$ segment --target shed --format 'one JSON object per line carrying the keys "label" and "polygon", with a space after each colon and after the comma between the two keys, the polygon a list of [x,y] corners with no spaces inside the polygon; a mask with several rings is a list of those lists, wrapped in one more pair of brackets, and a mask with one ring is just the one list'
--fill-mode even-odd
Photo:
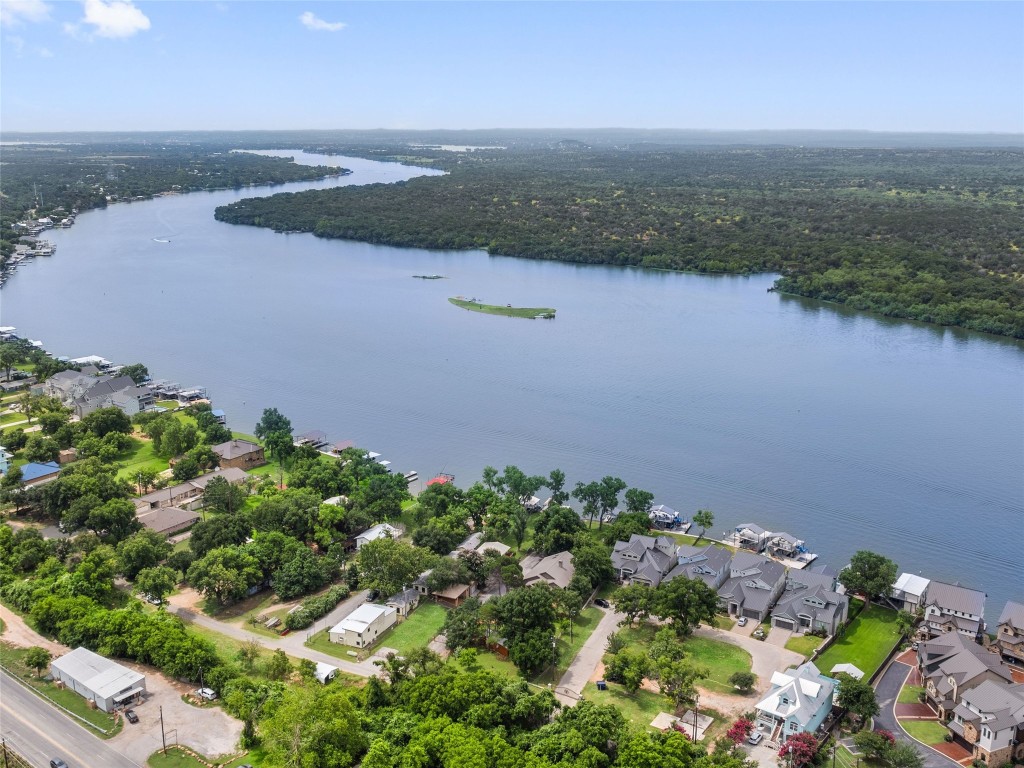
{"label": "shed", "polygon": [[62,682],[69,688],[89,700],[94,701],[97,707],[106,712],[111,712],[120,706],[126,706],[139,698],[146,690],[145,676],[95,653],[83,647],[79,647],[52,661],[50,667],[54,679]]}
{"label": "shed", "polygon": [[322,662],[316,662],[316,668],[315,675],[317,680],[321,683],[325,685],[337,675],[339,671],[339,668]]}

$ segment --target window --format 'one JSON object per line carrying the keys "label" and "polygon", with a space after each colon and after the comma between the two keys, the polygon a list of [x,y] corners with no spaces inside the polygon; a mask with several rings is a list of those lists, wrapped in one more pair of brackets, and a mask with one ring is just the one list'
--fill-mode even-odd
{"label": "window", "polygon": [[797,731],[798,729],[798,724],[795,722],[790,722],[789,725],[789,730],[792,731]]}

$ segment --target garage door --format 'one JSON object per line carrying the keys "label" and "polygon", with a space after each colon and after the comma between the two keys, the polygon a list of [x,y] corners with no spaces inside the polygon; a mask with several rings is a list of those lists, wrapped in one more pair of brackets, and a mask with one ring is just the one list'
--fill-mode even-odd
{"label": "garage door", "polygon": [[774,626],[790,631],[794,630],[794,625],[793,621],[784,619],[776,619],[774,622]]}
{"label": "garage door", "polygon": [[751,619],[759,620],[759,614],[756,610],[750,609],[743,609],[743,615]]}

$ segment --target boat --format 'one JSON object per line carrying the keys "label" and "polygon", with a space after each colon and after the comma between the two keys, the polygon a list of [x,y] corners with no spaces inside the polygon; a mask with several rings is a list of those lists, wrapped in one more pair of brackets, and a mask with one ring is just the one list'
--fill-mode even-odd
{"label": "boat", "polygon": [[169,243],[170,241],[169,239],[157,238],[153,238],[153,241],[159,243]]}
{"label": "boat", "polygon": [[430,275],[414,275],[411,277],[419,279],[431,280],[444,279],[444,276],[436,274]]}

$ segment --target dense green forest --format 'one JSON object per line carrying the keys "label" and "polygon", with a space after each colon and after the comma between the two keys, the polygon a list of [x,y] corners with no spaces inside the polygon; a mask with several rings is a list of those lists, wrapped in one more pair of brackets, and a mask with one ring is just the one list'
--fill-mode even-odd
{"label": "dense green forest", "polygon": [[21,236],[11,225],[29,216],[63,218],[76,209],[80,211],[106,206],[110,202],[148,198],[163,192],[183,192],[316,179],[335,173],[336,169],[298,165],[287,159],[234,152],[222,145],[197,146],[172,142],[157,144],[136,141],[119,143],[79,144],[32,144],[5,146],[2,153],[3,172],[0,176],[0,256],[7,257]]}
{"label": "dense green forest", "polygon": [[576,140],[455,154],[420,145],[387,150],[375,145],[315,145],[315,149],[432,165],[450,171],[446,176],[414,179],[400,184],[356,186],[244,200],[216,210],[218,220],[392,245],[437,248],[481,248],[493,255],[711,272],[779,272],[778,290],[899,317],[1024,338],[1024,262],[1018,250],[1024,240],[1024,153],[1014,149],[835,149],[787,147],[691,148],[675,146],[597,149]]}

